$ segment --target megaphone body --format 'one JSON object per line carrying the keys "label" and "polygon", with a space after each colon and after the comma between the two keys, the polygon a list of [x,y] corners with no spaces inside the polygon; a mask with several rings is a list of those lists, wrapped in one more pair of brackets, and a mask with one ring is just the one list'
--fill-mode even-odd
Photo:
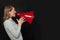
{"label": "megaphone body", "polygon": [[20,17],[24,17],[26,21],[30,24],[31,24],[34,18],[34,11],[30,11],[26,12],[19,12],[16,14]]}

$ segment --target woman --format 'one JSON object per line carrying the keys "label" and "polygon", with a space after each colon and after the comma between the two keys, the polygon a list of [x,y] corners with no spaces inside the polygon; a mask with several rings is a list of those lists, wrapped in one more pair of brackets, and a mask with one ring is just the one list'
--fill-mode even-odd
{"label": "woman", "polygon": [[26,18],[22,17],[18,20],[17,18],[17,20],[18,24],[17,24],[12,20],[12,16],[13,17],[17,16],[15,14],[16,12],[14,6],[10,5],[6,5],[8,6],[5,6],[4,11],[4,15],[3,20],[4,20],[3,24],[6,31],[11,40],[23,40],[22,33],[21,32],[21,28],[22,24],[26,21],[24,19]]}

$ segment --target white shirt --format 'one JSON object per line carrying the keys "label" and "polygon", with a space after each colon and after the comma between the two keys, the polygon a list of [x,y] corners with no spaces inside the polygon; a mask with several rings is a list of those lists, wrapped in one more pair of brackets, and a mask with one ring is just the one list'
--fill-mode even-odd
{"label": "white shirt", "polygon": [[19,25],[17,24],[10,18],[7,20],[5,20],[3,24],[4,24],[4,27],[7,33],[11,40],[23,40],[23,39],[20,29],[21,31],[21,26],[17,26]]}

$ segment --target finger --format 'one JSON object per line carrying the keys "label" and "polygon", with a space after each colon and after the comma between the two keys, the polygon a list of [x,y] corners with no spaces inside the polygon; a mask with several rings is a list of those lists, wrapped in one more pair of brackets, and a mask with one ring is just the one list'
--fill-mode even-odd
{"label": "finger", "polygon": [[21,17],[21,20],[25,20],[24,16],[22,19]]}
{"label": "finger", "polygon": [[25,19],[24,17],[23,19]]}
{"label": "finger", "polygon": [[24,19],[20,19],[23,21],[24,21]]}
{"label": "finger", "polygon": [[25,19],[25,17],[20,17],[23,19]]}
{"label": "finger", "polygon": [[26,20],[23,21],[26,22]]}
{"label": "finger", "polygon": [[22,22],[27,22],[25,20]]}

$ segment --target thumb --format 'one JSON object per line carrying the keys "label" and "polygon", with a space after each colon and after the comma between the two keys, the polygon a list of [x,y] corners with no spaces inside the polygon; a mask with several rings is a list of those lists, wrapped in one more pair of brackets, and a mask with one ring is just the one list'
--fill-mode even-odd
{"label": "thumb", "polygon": [[17,19],[16,19],[17,21],[19,20]]}

